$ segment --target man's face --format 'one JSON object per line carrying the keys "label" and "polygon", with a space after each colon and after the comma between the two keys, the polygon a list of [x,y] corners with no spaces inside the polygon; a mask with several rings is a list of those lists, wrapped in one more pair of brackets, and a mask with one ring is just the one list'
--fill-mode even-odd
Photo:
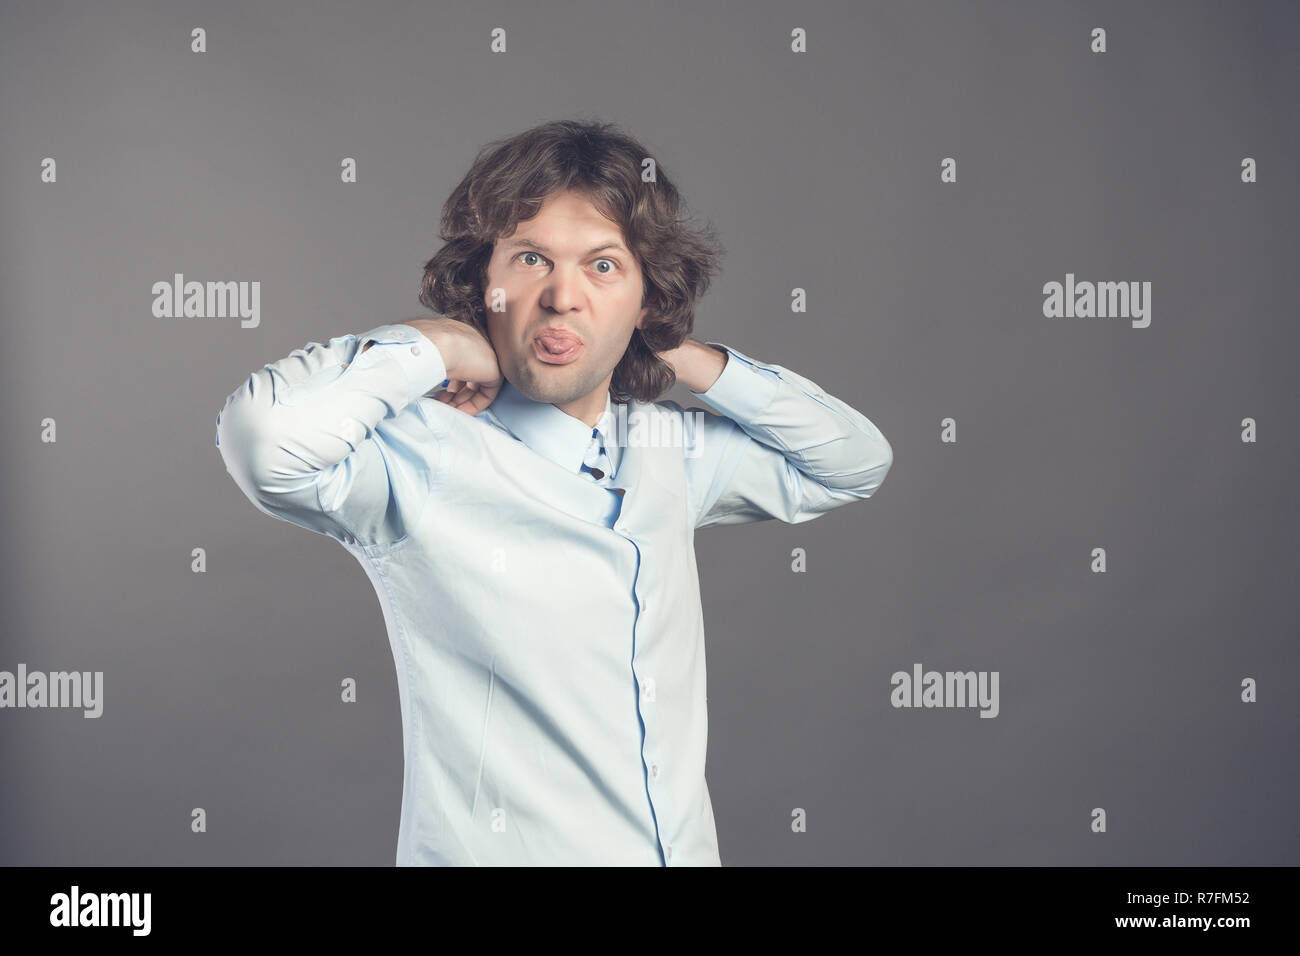
{"label": "man's face", "polygon": [[[639,262],[624,244],[619,226],[602,216],[586,198],[573,191],[549,196],[536,216],[518,224],[513,234],[497,239],[489,265],[484,298],[489,336],[504,377],[531,400],[565,406],[598,392],[600,410],[614,370],[625,352],[634,328],[642,327],[648,310],[642,307],[643,281]],[[504,311],[493,311],[496,296],[504,298]]]}

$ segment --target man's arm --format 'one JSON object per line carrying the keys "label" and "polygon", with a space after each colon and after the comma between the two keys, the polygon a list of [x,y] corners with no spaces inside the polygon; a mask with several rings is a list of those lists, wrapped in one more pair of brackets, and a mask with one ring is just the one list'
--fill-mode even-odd
{"label": "man's arm", "polygon": [[723,414],[717,415],[703,410],[703,429],[696,429],[695,448],[685,461],[696,528],[775,519],[790,523],[804,522],[850,502],[870,497],[880,487],[893,461],[892,446],[868,418],[807,379],[778,365],[762,363],[729,346],[688,340],[682,347],[659,354],[674,367],[680,382]]}
{"label": "man's arm", "polygon": [[428,337],[413,324],[382,325],[364,334],[334,337],[325,345],[314,342],[251,374],[247,382],[229,396],[217,418],[216,443],[229,472],[243,492],[261,511],[349,544],[386,545],[403,539],[418,519],[431,490],[438,453],[437,438],[415,403],[422,395],[439,389],[449,373],[439,339]]}

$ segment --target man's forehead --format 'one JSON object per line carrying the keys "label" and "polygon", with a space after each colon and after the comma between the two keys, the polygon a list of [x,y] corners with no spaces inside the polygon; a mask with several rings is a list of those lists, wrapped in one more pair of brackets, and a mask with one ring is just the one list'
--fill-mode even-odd
{"label": "man's forehead", "polygon": [[604,215],[594,203],[581,193],[570,191],[549,196],[537,214],[517,222],[511,234],[498,238],[497,246],[528,246],[542,252],[569,243],[582,243],[588,246],[588,252],[604,247],[627,250],[623,242],[623,231],[619,223]]}

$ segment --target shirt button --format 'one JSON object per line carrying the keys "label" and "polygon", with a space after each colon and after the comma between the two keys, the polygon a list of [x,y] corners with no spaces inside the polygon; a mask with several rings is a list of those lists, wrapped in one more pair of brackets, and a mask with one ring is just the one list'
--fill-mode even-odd
{"label": "shirt button", "polygon": [[411,348],[411,354],[419,356],[420,352],[420,347],[417,345],[413,345]]}
{"label": "shirt button", "polygon": [[651,769],[652,776],[657,777],[659,773],[659,769],[657,764],[652,764]]}

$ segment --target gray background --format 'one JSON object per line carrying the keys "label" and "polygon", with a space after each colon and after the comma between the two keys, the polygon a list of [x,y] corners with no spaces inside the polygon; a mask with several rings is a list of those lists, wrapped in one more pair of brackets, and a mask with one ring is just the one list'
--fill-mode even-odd
{"label": "gray background", "polygon": [[[105,671],[105,716],[62,710],[0,710],[0,864],[392,864],[401,789],[401,732],[395,673],[378,601],[359,564],[336,543],[257,512],[228,477],[214,442],[216,412],[249,372],[307,343],[426,313],[415,299],[442,202],[482,144],[551,118],[603,118],[641,138],[728,247],[722,277],[700,306],[695,334],[802,373],[869,416],[892,442],[896,464],[875,497],[800,527],[774,522],[706,530],[698,538],[709,657],[710,783],[724,864],[1297,864],[1296,429],[1296,6],[1265,3],[75,3],[31,0],[0,12],[0,307],[3,317],[3,669]],[[891,708],[889,675],[918,661],[929,670],[999,670],[1001,713]],[[262,320],[153,318],[151,284],[177,272],[191,279],[262,282]],[[1043,282],[1152,281],[1153,323],[1042,317]],[[358,158],[359,183],[339,183],[341,157]],[[507,28],[508,54],[488,53],[489,30]],[[791,27],[808,29],[809,53],[789,53]],[[359,680],[359,703],[339,703],[343,677]],[[792,287],[808,289],[809,313],[789,312]],[[191,27],[208,29],[208,53],[190,53]],[[1089,52],[1092,27],[1107,28],[1109,53]],[[1260,182],[1240,183],[1243,156],[1258,159]],[[939,162],[957,158],[958,183],[939,183]],[[1090,833],[1090,810],[1107,808],[1109,832]],[[940,443],[939,422],[956,417],[959,442]],[[1245,676],[1259,680],[1259,703],[1239,701]],[[791,548],[807,548],[808,573],[790,572]],[[44,156],[58,160],[58,184],[39,181]],[[808,833],[790,832],[791,808],[808,810]],[[207,808],[208,833],[189,832],[194,806]],[[57,444],[38,440],[44,416],[58,420]],[[191,573],[191,548],[207,549],[208,573]],[[1239,441],[1246,416],[1259,421],[1258,444]],[[1108,549],[1108,573],[1088,570],[1096,546]]]}

